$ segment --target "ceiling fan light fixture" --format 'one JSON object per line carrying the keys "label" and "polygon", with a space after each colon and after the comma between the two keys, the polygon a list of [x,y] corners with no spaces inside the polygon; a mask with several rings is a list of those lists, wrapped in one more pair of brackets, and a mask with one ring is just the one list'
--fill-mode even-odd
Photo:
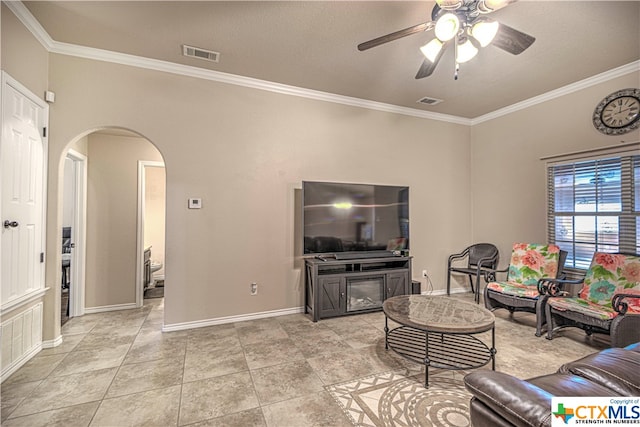
{"label": "ceiling fan light fixture", "polygon": [[485,47],[491,43],[496,35],[499,28],[499,24],[497,21],[485,20],[476,22],[471,28],[470,31],[470,35],[479,42],[482,47]]}
{"label": "ceiling fan light fixture", "polygon": [[441,9],[446,10],[455,10],[461,7],[463,2],[461,1],[463,0],[436,0],[436,3]]}
{"label": "ceiling fan light fixture", "polygon": [[477,6],[478,11],[482,13],[490,13],[494,11],[502,8],[517,0],[479,0]]}
{"label": "ceiling fan light fixture", "polygon": [[458,17],[453,13],[446,13],[440,16],[436,22],[434,31],[436,36],[440,41],[444,42],[450,40],[455,37],[459,30],[460,26],[460,22]]}
{"label": "ceiling fan light fixture", "polygon": [[456,48],[456,63],[463,63],[468,61],[475,57],[478,52],[478,50],[469,39],[466,39],[457,44]]}
{"label": "ceiling fan light fixture", "polygon": [[420,48],[420,49],[423,54],[429,61],[433,63],[436,59],[441,50],[442,50],[443,44],[441,41],[436,38],[434,39]]}

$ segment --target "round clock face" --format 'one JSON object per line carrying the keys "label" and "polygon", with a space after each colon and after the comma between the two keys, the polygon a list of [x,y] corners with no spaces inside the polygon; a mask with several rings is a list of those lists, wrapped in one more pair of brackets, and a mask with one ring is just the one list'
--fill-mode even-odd
{"label": "round clock face", "polygon": [[624,89],[611,94],[601,101],[596,108],[593,115],[593,122],[595,127],[601,132],[608,135],[618,135],[630,132],[640,126],[640,89]]}

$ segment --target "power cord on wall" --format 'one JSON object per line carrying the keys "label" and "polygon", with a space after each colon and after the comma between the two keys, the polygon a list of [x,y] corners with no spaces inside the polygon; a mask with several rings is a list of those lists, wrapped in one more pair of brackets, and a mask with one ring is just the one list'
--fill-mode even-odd
{"label": "power cord on wall", "polygon": [[434,289],[433,288],[433,284],[428,274],[424,273],[423,276],[426,280],[426,284],[428,289],[424,293],[428,295],[432,294]]}

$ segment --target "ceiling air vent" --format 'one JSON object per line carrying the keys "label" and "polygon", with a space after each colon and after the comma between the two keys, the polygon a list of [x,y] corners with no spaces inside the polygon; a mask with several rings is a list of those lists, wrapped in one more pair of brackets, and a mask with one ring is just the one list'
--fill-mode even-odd
{"label": "ceiling air vent", "polygon": [[186,45],[183,45],[183,55],[189,57],[197,58],[213,62],[219,62],[220,53],[199,48]]}
{"label": "ceiling air vent", "polygon": [[440,103],[444,101],[443,100],[434,98],[427,97],[423,97],[416,102],[419,103],[432,106]]}

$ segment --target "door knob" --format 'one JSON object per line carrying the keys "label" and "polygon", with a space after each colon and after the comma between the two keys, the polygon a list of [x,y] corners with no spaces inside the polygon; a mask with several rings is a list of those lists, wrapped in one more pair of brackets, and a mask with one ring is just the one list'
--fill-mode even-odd
{"label": "door knob", "polygon": [[20,224],[16,221],[13,221],[5,220],[3,224],[4,228],[10,228],[10,227],[14,228],[18,226]]}

